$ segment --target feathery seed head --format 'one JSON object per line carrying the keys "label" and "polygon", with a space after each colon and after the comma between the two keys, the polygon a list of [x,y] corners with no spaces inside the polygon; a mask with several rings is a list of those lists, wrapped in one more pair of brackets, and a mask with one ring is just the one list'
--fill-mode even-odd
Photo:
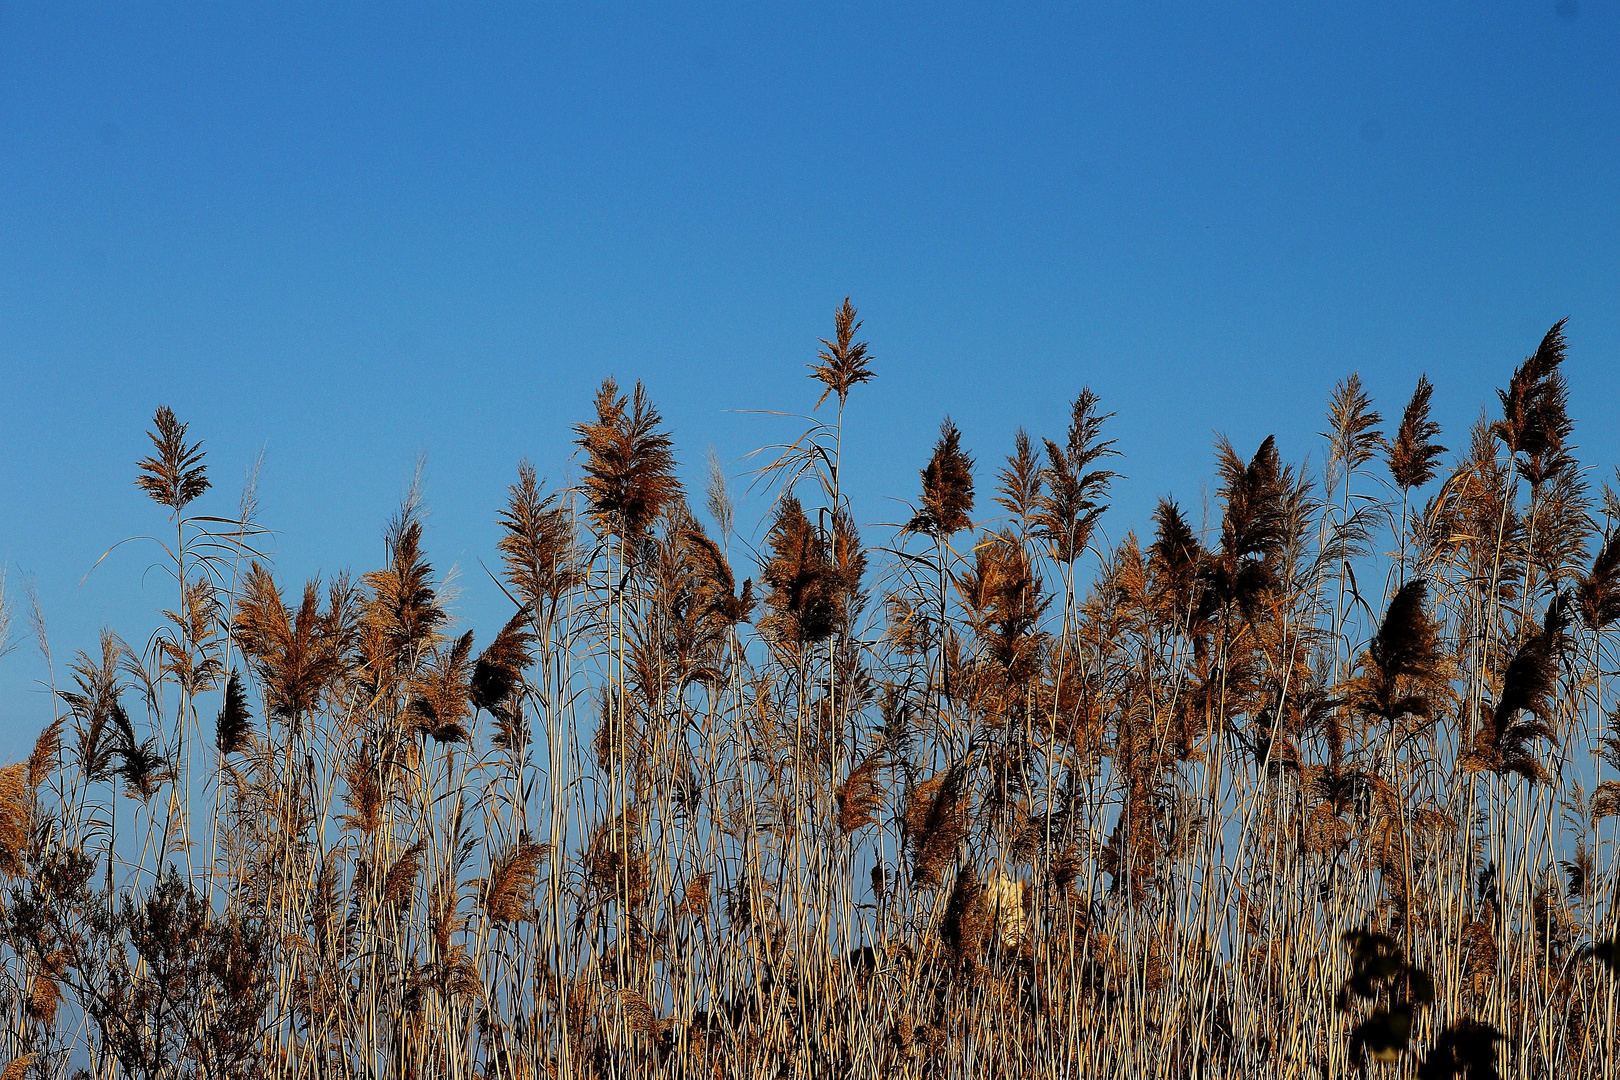
{"label": "feathery seed head", "polygon": [[600,535],[619,538],[632,562],[639,562],[650,528],[670,503],[681,496],[682,488],[674,473],[675,463],[670,436],[661,429],[662,418],[639,381],[630,397],[620,394],[617,383],[610,377],[604,381],[596,396],[596,421],[576,425],[576,444],[586,451],[585,478],[582,485],[589,505],[588,516]]}
{"label": "feathery seed head", "polygon": [[1403,492],[1422,486],[1432,479],[1436,471],[1436,461],[1447,449],[1432,441],[1440,432],[1440,425],[1430,419],[1430,402],[1434,388],[1425,375],[1421,377],[1405,410],[1394,440],[1388,445],[1387,460],[1392,477]]}
{"label": "feathery seed head", "polygon": [[862,323],[856,320],[856,312],[847,296],[842,306],[835,314],[835,341],[821,340],[824,349],[817,355],[821,363],[806,365],[812,369],[811,377],[823,383],[825,389],[815,405],[817,409],[830,394],[837,394],[841,411],[853,386],[870,380],[876,376],[868,367],[867,342],[853,342],[854,335],[860,330]]}
{"label": "feathery seed head", "polygon": [[942,540],[970,526],[969,516],[974,504],[973,459],[960,449],[960,430],[947,416],[941,426],[941,435],[927,466],[922,472],[922,507],[908,525],[908,529]]}
{"label": "feathery seed head", "polygon": [[143,459],[139,464],[141,474],[134,482],[156,501],[178,513],[210,487],[201,442],[188,445],[185,440],[188,425],[178,421],[172,409],[163,405],[156,411],[153,422],[156,430],[147,434],[158,451],[156,455]]}

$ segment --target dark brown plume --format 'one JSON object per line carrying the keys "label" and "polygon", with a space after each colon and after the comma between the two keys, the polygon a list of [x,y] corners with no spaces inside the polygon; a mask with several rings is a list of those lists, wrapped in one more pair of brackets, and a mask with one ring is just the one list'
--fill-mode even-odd
{"label": "dark brown plume", "polygon": [[1378,632],[1370,646],[1371,656],[1380,671],[1391,678],[1403,675],[1424,675],[1432,671],[1438,659],[1437,628],[1426,612],[1427,581],[1416,579],[1403,585],[1392,600]]}
{"label": "dark brown plume", "polygon": [[1440,433],[1440,425],[1429,418],[1433,386],[1425,376],[1420,376],[1417,386],[1405,409],[1395,438],[1388,448],[1387,461],[1392,476],[1397,486],[1405,491],[1427,484],[1436,474],[1436,461],[1447,449],[1431,441]]}
{"label": "dark brown plume", "polygon": [[1532,713],[1544,722],[1551,723],[1554,717],[1552,698],[1556,685],[1559,657],[1565,645],[1568,621],[1567,599],[1560,594],[1548,607],[1543,626],[1523,642],[1503,676],[1502,690],[1495,712],[1498,725],[1503,725],[1520,710]]}
{"label": "dark brown plume", "polygon": [[111,707],[111,717],[114,737],[113,752],[120,763],[111,772],[120,777],[144,801],[149,801],[163,786],[175,777],[169,760],[160,752],[155,736],[139,741],[127,712],[119,702],[114,701]]}
{"label": "dark brown plume", "polygon": [[780,502],[768,539],[772,557],[761,571],[761,581],[770,589],[765,602],[772,612],[759,624],[774,640],[787,645],[801,645],[826,639],[837,626],[843,582],[819,530],[812,525],[797,499],[789,495]]}
{"label": "dark brown plume", "polygon": [[[1514,773],[1534,783],[1548,781],[1551,774],[1536,756],[1532,743],[1541,739],[1557,744],[1555,694],[1560,658],[1566,646],[1569,617],[1567,594],[1558,594],[1549,605],[1542,626],[1524,640],[1503,675],[1501,693],[1494,710],[1476,736],[1474,748],[1462,764],[1470,771],[1488,769],[1502,775]],[[1534,720],[1522,720],[1521,713],[1533,714]]]}
{"label": "dark brown plume", "polygon": [[479,656],[475,664],[470,682],[470,697],[472,708],[493,711],[504,706],[520,684],[523,671],[533,660],[529,647],[535,636],[527,630],[528,610],[521,610],[509,620],[491,643]]}
{"label": "dark brown plume", "polygon": [[472,631],[467,631],[448,649],[436,649],[429,666],[410,683],[412,697],[410,709],[417,731],[440,743],[458,743],[467,741],[468,733],[462,722],[469,716],[471,706],[469,681]]}
{"label": "dark brown plume", "polygon": [[1232,558],[1254,557],[1267,558],[1276,552],[1285,539],[1282,468],[1274,437],[1267,435],[1246,467],[1228,442],[1222,442],[1218,449],[1222,485],[1218,493],[1226,503],[1222,523],[1222,548]]}
{"label": "dark brown plume", "polygon": [[1152,515],[1157,527],[1155,540],[1149,549],[1154,596],[1158,608],[1175,627],[1186,621],[1195,609],[1198,575],[1204,556],[1202,545],[1173,500],[1161,499]]}
{"label": "dark brown plume", "polygon": [[907,526],[909,530],[922,533],[936,539],[944,539],[970,526],[969,515],[974,505],[973,459],[960,449],[960,430],[947,416],[941,425],[941,434],[927,467],[922,470],[922,507]]}
{"label": "dark brown plume", "polygon": [[964,866],[957,873],[946,907],[940,930],[941,941],[949,951],[952,968],[958,971],[971,971],[976,965],[980,954],[984,949],[991,925],[990,916],[983,885],[978,881],[971,868]]}
{"label": "dark brown plume", "polygon": [[682,531],[681,542],[686,557],[694,567],[697,580],[697,601],[703,615],[728,628],[750,619],[754,603],[751,580],[745,580],[740,592],[736,590],[733,573],[723,550],[699,528],[693,527]]}
{"label": "dark brown plume", "polygon": [[1564,319],[1557,322],[1546,334],[1535,352],[1514,371],[1507,389],[1498,391],[1504,417],[1492,429],[1512,453],[1524,455],[1527,461],[1521,463],[1521,471],[1528,469],[1527,479],[1537,482],[1556,469],[1570,428],[1566,412],[1567,390],[1559,368],[1565,357]]}
{"label": "dark brown plume", "polygon": [[252,717],[239,673],[232,670],[226,685],[223,704],[216,720],[216,745],[221,756],[227,756],[240,751],[246,744],[251,732]]}
{"label": "dark brown plume", "polygon": [[1420,578],[1405,583],[1393,597],[1379,629],[1359,663],[1361,673],[1344,687],[1344,701],[1359,711],[1391,722],[1409,713],[1430,720],[1437,714],[1436,697],[1449,693],[1438,636],[1439,628],[1426,609],[1428,583]]}
{"label": "dark brown plume", "polygon": [[1616,531],[1608,537],[1594,560],[1590,571],[1578,579],[1575,589],[1576,604],[1585,625],[1592,630],[1606,629],[1620,619],[1620,531]]}

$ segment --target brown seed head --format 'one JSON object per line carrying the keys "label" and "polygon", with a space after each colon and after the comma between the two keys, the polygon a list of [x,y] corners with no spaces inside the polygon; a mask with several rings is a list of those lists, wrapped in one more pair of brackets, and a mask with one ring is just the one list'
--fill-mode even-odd
{"label": "brown seed head", "polygon": [[922,470],[922,507],[907,526],[909,530],[922,533],[936,539],[945,539],[971,525],[969,516],[974,504],[973,459],[961,450],[959,430],[948,416],[941,425],[941,434],[927,467]]}
{"label": "brown seed head", "polygon": [[154,416],[155,431],[147,433],[157,450],[156,455],[142,460],[138,465],[142,474],[134,482],[156,501],[178,512],[210,487],[201,442],[188,445],[185,440],[188,425],[179,422],[169,406],[161,406]]}
{"label": "brown seed head", "polygon": [[1436,471],[1436,461],[1447,449],[1431,441],[1440,433],[1440,425],[1429,418],[1433,386],[1425,376],[1421,376],[1416,388],[1405,409],[1394,440],[1389,444],[1387,460],[1390,472],[1398,487],[1405,491],[1422,486],[1432,479]]}
{"label": "brown seed head", "polygon": [[822,363],[806,365],[812,369],[811,377],[823,383],[826,388],[816,403],[817,409],[831,393],[838,395],[840,410],[844,407],[849,391],[853,386],[870,380],[876,376],[868,367],[867,342],[853,342],[854,334],[858,332],[863,323],[856,321],[856,312],[847,296],[842,306],[835,314],[835,341],[821,340],[824,350],[817,355]]}

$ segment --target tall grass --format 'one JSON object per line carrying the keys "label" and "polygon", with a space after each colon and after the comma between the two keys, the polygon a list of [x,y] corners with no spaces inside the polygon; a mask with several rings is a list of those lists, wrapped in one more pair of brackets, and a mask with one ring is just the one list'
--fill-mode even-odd
{"label": "tall grass", "polygon": [[1389,431],[1354,376],[1332,394],[1322,480],[1261,446],[1216,445],[1218,513],[1202,523],[1166,499],[1145,534],[1101,544],[1118,454],[1096,395],[1079,393],[1067,432],[1016,438],[992,475],[945,420],[908,519],[874,540],[857,526],[841,475],[844,406],[875,373],[847,300],[811,373],[824,392],[803,435],[763,453],[753,482],[771,498],[758,564],[742,564],[726,477],[711,465],[702,522],[676,475],[675,446],[646,390],[606,381],[577,429],[582,482],[553,492],[523,463],[497,516],[509,621],[477,636],[451,626],[413,493],[388,527],[384,566],[293,587],[259,556],[251,491],[234,514],[195,514],[210,487],[202,450],[170,410],[160,409],[136,481],[166,513],[175,605],[143,647],[109,633],[60,671],[33,755],[0,771],[0,873],[5,876],[2,1076],[211,1077],[1070,1076],[1617,1075],[1616,951],[1620,720],[1612,685],[1620,601],[1620,501],[1574,460],[1561,323],[1517,369],[1445,467],[1426,378]]}

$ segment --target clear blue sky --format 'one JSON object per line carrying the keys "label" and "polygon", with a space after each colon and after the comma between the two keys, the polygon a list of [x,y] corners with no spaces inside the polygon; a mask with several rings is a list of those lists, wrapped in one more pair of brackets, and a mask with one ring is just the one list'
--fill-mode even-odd
{"label": "clear blue sky", "polygon": [[[217,512],[232,509],[245,464],[263,448],[262,509],[287,580],[376,562],[382,529],[422,453],[435,562],[460,567],[460,613],[486,636],[505,611],[476,560],[493,562],[494,514],[522,456],[555,482],[565,475],[572,431],[602,375],[645,380],[665,411],[694,482],[710,444],[729,462],[787,429],[728,409],[807,409],[815,397],[803,369],[846,293],[861,310],[880,378],[851,399],[849,476],[864,521],[895,519],[946,411],[960,422],[986,485],[1016,426],[1060,434],[1067,400],[1087,382],[1103,395],[1129,476],[1105,525],[1116,538],[1166,492],[1197,505],[1216,429],[1247,449],[1274,430],[1289,457],[1319,456],[1322,402],[1337,378],[1359,369],[1388,415],[1428,371],[1449,445],[1554,319],[1571,316],[1569,374],[1585,460],[1620,460],[1620,5],[1609,0],[1433,3],[782,6],[534,6],[14,4],[0,5],[0,553],[13,585],[36,581],[60,664],[106,623],[140,643],[172,590],[128,549],[78,583],[109,543],[160,527],[161,513],[130,484],[153,407],[170,403],[210,448]],[[49,714],[31,645],[0,660],[0,758],[15,754]]]}

